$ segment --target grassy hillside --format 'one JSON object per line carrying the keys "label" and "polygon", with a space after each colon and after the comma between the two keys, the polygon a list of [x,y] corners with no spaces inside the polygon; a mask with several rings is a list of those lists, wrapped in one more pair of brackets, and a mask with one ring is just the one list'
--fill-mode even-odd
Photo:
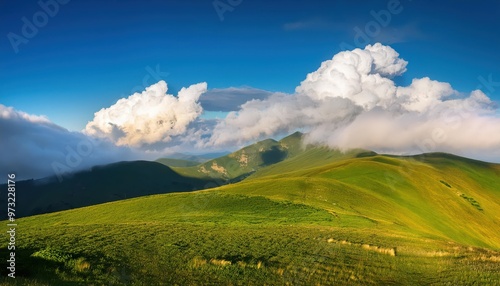
{"label": "grassy hillside", "polygon": [[308,146],[307,148],[303,149],[299,152],[295,153],[295,156],[289,158],[277,164],[262,168],[253,173],[249,178],[256,178],[279,174],[283,174],[297,170],[304,170],[321,166],[342,160],[354,158],[376,156],[375,152],[368,151],[361,149],[354,149],[347,151],[342,151],[319,146]]}
{"label": "grassy hillside", "polygon": [[[140,161],[133,162],[123,162],[102,166],[94,167],[90,170],[76,173],[66,178],[61,182],[55,177],[38,180],[33,180],[18,182],[16,197],[17,202],[16,215],[19,217],[63,210],[141,196],[164,193],[190,191],[204,188],[207,182],[201,179],[181,176],[168,167],[156,162]],[[1,205],[7,205],[6,196],[1,196],[0,201]],[[3,210],[2,217],[6,217]],[[1,189],[6,189],[5,184]]]}
{"label": "grassy hillside", "polygon": [[[297,161],[292,158],[262,169],[243,182],[203,191],[149,196],[21,219],[16,254],[19,261],[17,282],[29,285],[170,285],[471,285],[494,285],[500,278],[500,166],[470,160],[446,154],[433,154],[411,157],[396,157],[371,154],[360,154],[324,164],[305,162],[315,156],[314,152]],[[0,255],[7,258],[5,242]]]}
{"label": "grassy hillside", "polygon": [[271,139],[264,140],[248,146],[230,154],[206,162],[198,165],[185,168],[175,168],[173,169],[181,175],[208,179],[214,180],[223,184],[230,182],[237,182],[249,177],[253,178],[265,176],[273,174],[280,174],[298,169],[310,168],[320,166],[340,160],[350,158],[376,155],[376,153],[361,149],[355,149],[344,152],[326,147],[309,145],[304,145],[302,141],[304,135],[298,131],[278,141]]}
{"label": "grassy hillside", "polygon": [[217,180],[223,182],[236,182],[244,179],[258,170],[266,167],[292,158],[304,152],[306,149],[302,144],[302,133],[297,132],[278,141],[271,139],[267,139],[248,146],[241,149],[228,155],[213,159],[197,166],[185,168],[175,168],[175,171],[182,175],[203,178],[209,178],[213,180]]}
{"label": "grassy hillside", "polygon": [[[430,155],[403,158],[391,157],[381,155],[343,160],[316,168],[304,169],[276,175],[260,177],[225,188],[229,193],[262,196],[278,200],[286,200],[318,207],[339,215],[362,216],[370,219],[379,227],[401,230],[407,232],[413,232],[435,238],[443,238],[471,245],[500,249],[500,210],[500,165],[489,164],[445,154],[428,154]],[[278,164],[272,168],[280,168]]]}
{"label": "grassy hillside", "polygon": [[[316,166],[346,158],[351,158],[359,155],[364,150],[355,150],[345,153],[321,147],[312,146],[304,147],[301,142],[303,134],[297,132],[279,141],[269,139],[253,144],[233,153],[202,163],[183,159],[165,158],[159,159],[155,162],[140,161],[136,162],[127,162],[95,167],[89,171],[80,172],[67,176],[60,182],[54,177],[31,181],[18,182],[18,187],[24,191],[18,197],[23,202],[17,211],[18,217],[51,212],[146,195],[197,190],[204,189],[242,180],[253,174],[257,177],[270,174],[286,172],[295,168],[297,163],[303,168]],[[175,154],[175,156],[184,157],[192,155]],[[270,167],[278,163],[284,163],[275,168]],[[0,203],[5,202],[5,198],[0,198]],[[198,160],[203,157],[192,157]]]}
{"label": "grassy hillside", "polygon": [[268,139],[251,145],[225,156],[210,160],[197,166],[185,168],[175,168],[175,171],[185,176],[202,177],[216,179],[223,181],[236,180],[240,180],[254,172],[259,168],[279,162],[283,160],[287,157],[287,153],[280,147],[279,142],[271,139]]}

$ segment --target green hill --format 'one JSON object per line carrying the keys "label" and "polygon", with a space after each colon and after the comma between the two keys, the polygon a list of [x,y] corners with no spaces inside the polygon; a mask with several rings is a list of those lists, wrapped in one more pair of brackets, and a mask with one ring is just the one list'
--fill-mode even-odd
{"label": "green hill", "polygon": [[202,178],[219,182],[219,185],[230,182],[234,183],[245,179],[250,176],[251,178],[273,174],[277,174],[294,170],[314,167],[337,161],[343,159],[365,156],[371,156],[377,154],[373,152],[361,149],[355,149],[343,152],[326,147],[311,145],[304,145],[302,141],[304,135],[300,132],[296,132],[278,141],[271,139],[264,140],[253,144],[225,156],[219,157],[198,165],[185,168],[175,168],[173,169],[181,175]]}
{"label": "green hill", "polygon": [[[60,182],[55,177],[18,182],[18,188],[24,191],[18,195],[22,203],[17,210],[17,217],[53,212],[146,195],[198,190],[225,184],[231,181],[239,181],[259,169],[276,163],[296,155],[304,150],[301,146],[302,134],[297,132],[285,138],[279,142],[269,139],[251,145],[231,154],[214,159],[204,163],[189,160],[172,158],[161,158],[153,162],[142,161],[117,163],[109,165],[95,167],[88,171],[79,172],[64,177],[64,181]],[[206,160],[217,153],[194,156],[177,153],[172,156],[182,158],[189,158],[193,160]],[[6,198],[0,198],[0,203],[6,204]],[[1,216],[6,219],[6,212]],[[6,185],[0,185],[4,189]]]}
{"label": "green hill", "polygon": [[[250,159],[251,149],[244,150],[249,162],[261,167],[244,181],[209,190],[148,196],[55,213],[19,219],[16,257],[19,261],[16,281],[31,285],[78,284],[111,285],[473,285],[495,285],[500,278],[500,166],[445,154],[427,154],[409,157],[388,156],[365,152],[342,153],[322,148],[312,148],[265,167],[261,158]],[[260,142],[258,150],[271,150],[280,143],[268,140]],[[5,241],[0,255],[8,257]],[[241,160],[242,152],[227,158]]]}
{"label": "green hill", "polygon": [[285,160],[274,165],[269,166],[266,168],[262,168],[253,173],[250,178],[255,178],[278,174],[283,174],[289,172],[308,169],[347,159],[353,158],[374,156],[377,153],[361,149],[354,149],[346,151],[342,151],[320,146],[309,146],[299,152],[298,152],[293,156]]}
{"label": "green hill", "polygon": [[[184,177],[178,174],[168,167],[156,162],[142,161],[124,162],[94,167],[90,170],[76,173],[64,178],[62,182],[58,181],[56,177],[52,177],[39,180],[30,180],[17,183],[17,203],[16,213],[17,217],[58,211],[141,196],[156,194],[197,190],[205,188],[207,182],[201,179]],[[7,205],[6,197],[2,196],[0,203]],[[4,184],[1,189],[7,189]],[[6,214],[2,213],[4,218]]]}
{"label": "green hill", "polygon": [[[357,150],[346,153],[313,146],[304,147],[301,142],[303,134],[297,132],[279,141],[270,139],[255,143],[233,153],[202,163],[188,160],[171,158],[162,158],[154,162],[139,161],[135,162],[125,162],[95,167],[91,170],[65,176],[61,183],[54,177],[18,182],[18,187],[24,191],[18,197],[24,202],[17,210],[17,217],[47,213],[146,195],[197,190],[204,189],[242,180],[254,173],[263,169],[268,170],[255,175],[270,173],[273,169],[265,168],[284,161],[290,161],[290,166],[294,166],[295,161],[308,161],[304,166],[318,165],[344,158],[353,157],[362,151]],[[192,158],[198,160],[204,156],[209,157],[215,154],[207,154]],[[285,164],[280,166],[276,171],[286,170]],[[181,154],[173,154],[178,157],[192,156]],[[0,202],[6,202],[4,197]],[[298,160],[292,161],[296,156]]]}
{"label": "green hill", "polygon": [[175,168],[175,171],[182,175],[196,177],[210,178],[222,181],[241,180],[258,169],[284,160],[287,156],[286,151],[282,149],[279,143],[272,139],[267,139],[248,146],[230,154],[214,159],[193,167],[181,168]]}
{"label": "green hill", "polygon": [[[302,169],[282,174],[260,177],[226,188],[229,193],[263,196],[278,200],[285,200],[321,208],[338,215],[360,216],[369,218],[380,227],[389,227],[452,240],[471,245],[500,249],[500,211],[500,166],[472,160],[447,154],[428,154],[412,157],[392,157],[380,155],[342,160],[316,168]],[[281,167],[277,164],[272,169]]]}
{"label": "green hill", "polygon": [[271,165],[284,161],[304,152],[307,148],[302,145],[302,133],[297,132],[279,141],[268,139],[250,145],[228,155],[216,158],[196,166],[185,168],[175,168],[175,171],[182,175],[195,177],[206,178],[219,181],[222,183],[229,182],[236,182],[244,179],[258,170]]}

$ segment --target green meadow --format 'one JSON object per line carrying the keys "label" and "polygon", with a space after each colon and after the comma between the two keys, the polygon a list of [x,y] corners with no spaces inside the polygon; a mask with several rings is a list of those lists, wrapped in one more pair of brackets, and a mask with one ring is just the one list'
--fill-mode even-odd
{"label": "green meadow", "polygon": [[[500,278],[500,166],[440,153],[408,157],[385,156],[361,150],[344,153],[319,147],[301,149],[275,141],[265,141],[258,146],[195,166],[175,167],[174,171],[182,175],[190,174],[204,180],[212,178],[217,183],[225,177],[227,184],[201,191],[150,195],[17,219],[16,280],[6,277],[7,271],[4,266],[1,283],[5,285],[498,285]],[[6,244],[8,237],[4,234],[0,256],[8,258]],[[259,151],[271,150],[268,157],[257,157]],[[231,170],[225,168],[224,160],[231,161]],[[244,174],[244,180],[230,181]],[[234,162],[243,167],[238,171]]]}

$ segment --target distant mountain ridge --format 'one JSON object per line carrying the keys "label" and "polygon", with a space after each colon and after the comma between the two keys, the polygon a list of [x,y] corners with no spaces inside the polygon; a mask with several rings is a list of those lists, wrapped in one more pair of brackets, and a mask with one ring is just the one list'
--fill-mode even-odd
{"label": "distant mountain ridge", "polygon": [[180,159],[166,158],[161,158],[154,161],[160,163],[169,167],[190,167],[195,166],[200,164],[200,162],[187,160]]}
{"label": "distant mountain ridge", "polygon": [[158,159],[158,160],[165,159],[173,159],[189,161],[201,163],[205,162],[212,159],[227,155],[230,152],[216,152],[212,153],[193,154],[179,153],[175,153],[169,154],[163,157]]}
{"label": "distant mountain ridge", "polygon": [[303,133],[296,132],[278,141],[271,139],[266,139],[247,146],[239,150],[224,156],[213,159],[198,165],[185,168],[175,168],[175,170],[181,174],[188,176],[211,178],[231,182],[235,182],[240,181],[262,168],[287,160],[294,157],[307,149],[302,143]]}

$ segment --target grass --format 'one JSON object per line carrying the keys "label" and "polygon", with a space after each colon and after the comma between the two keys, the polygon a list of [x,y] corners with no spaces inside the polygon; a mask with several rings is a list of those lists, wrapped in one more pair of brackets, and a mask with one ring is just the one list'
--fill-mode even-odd
{"label": "grass", "polygon": [[[347,154],[314,147],[283,161],[260,169],[244,181],[204,191],[155,195],[124,200],[60,212],[18,219],[16,258],[19,262],[16,281],[4,278],[0,283],[26,285],[430,285],[493,285],[500,280],[500,168],[496,165],[478,162],[453,156],[434,154],[429,156],[397,157],[355,152]],[[0,257],[8,257],[5,242],[0,250]]]}
{"label": "grass", "polygon": [[[20,276],[21,281],[35,277],[38,285],[87,285],[91,284],[98,285],[205,285],[210,284],[273,285],[300,284],[313,285],[350,284],[369,285],[392,284],[428,284],[437,281],[441,283],[487,281],[498,279],[498,263],[487,258],[497,256],[498,252],[414,236],[399,236],[379,230],[340,225],[322,211],[301,206],[288,205],[270,201],[267,206],[261,206],[260,211],[271,210],[275,213],[263,222],[261,216],[254,217],[249,215],[256,207],[242,208],[246,199],[238,195],[234,198],[223,195],[222,200],[242,201],[230,209],[233,217],[227,216],[214,220],[220,210],[217,203],[208,203],[203,209],[193,210],[181,219],[172,217],[144,219],[140,220],[140,216],[150,212],[135,213],[135,223],[129,218],[120,223],[108,215],[102,216],[98,222],[89,221],[87,215],[98,214],[106,205],[69,212],[61,225],[61,215],[55,214],[23,219],[24,229],[18,243],[24,247],[19,253],[20,265],[28,272]],[[125,202],[118,206],[113,206],[114,211],[130,210]],[[395,256],[379,251],[385,249],[398,249]],[[166,199],[155,196],[148,199],[166,203]],[[280,214],[287,214],[291,219],[286,221]],[[317,222],[313,226],[309,222],[313,219]],[[448,255],[435,255],[440,251]]]}
{"label": "grass", "polygon": [[[277,199],[304,203],[326,209],[337,214],[356,215],[369,218],[384,226],[389,225],[426,233],[431,236],[442,237],[477,246],[500,248],[500,239],[496,229],[500,228],[499,198],[500,182],[494,168],[485,168],[479,173],[476,168],[464,165],[459,161],[447,169],[407,158],[388,158],[384,156],[376,156],[343,160],[324,166],[255,179],[238,185],[225,187],[229,192],[268,196]],[[465,191],[478,202],[485,211],[481,214],[474,205],[467,203],[456,193],[461,190]],[[456,187],[452,190],[440,183],[444,177]]]}

